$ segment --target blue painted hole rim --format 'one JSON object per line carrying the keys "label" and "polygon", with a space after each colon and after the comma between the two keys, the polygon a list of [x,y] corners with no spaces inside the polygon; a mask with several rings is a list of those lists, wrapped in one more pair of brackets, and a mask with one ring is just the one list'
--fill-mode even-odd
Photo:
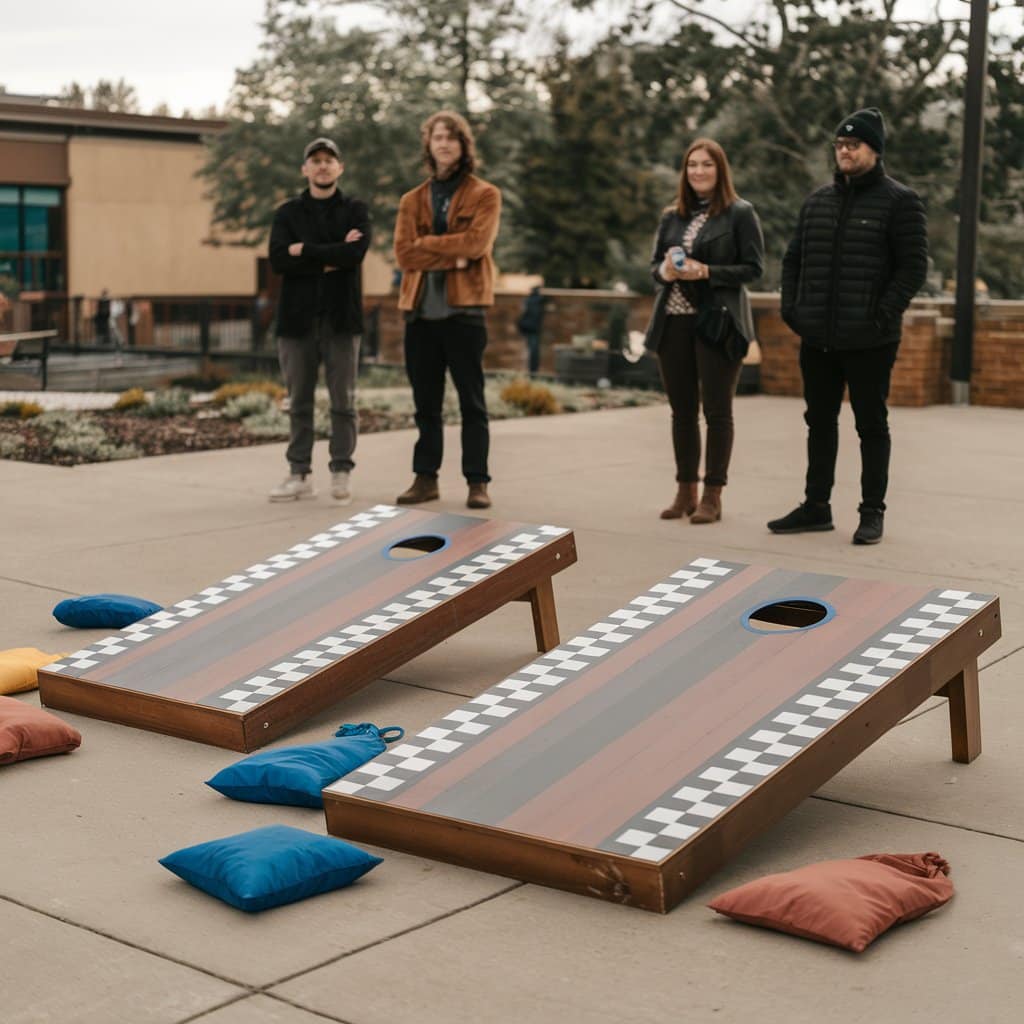
{"label": "blue painted hole rim", "polygon": [[[744,612],[741,618],[742,628],[761,636],[786,636],[815,629],[825,625],[837,615],[836,608],[822,598],[803,595],[783,596],[764,601]],[[782,628],[761,628],[752,622],[757,613],[777,605],[801,605],[820,610],[822,614],[818,619],[805,625],[797,626],[782,625]]]}
{"label": "blue painted hole rim", "polygon": [[[399,562],[412,562],[438,553],[447,549],[451,544],[451,539],[448,535],[432,534],[419,534],[399,539],[390,543],[380,552],[388,560]],[[397,556],[391,553],[397,548],[418,550],[422,553],[413,555]],[[421,542],[424,547],[417,547]]]}

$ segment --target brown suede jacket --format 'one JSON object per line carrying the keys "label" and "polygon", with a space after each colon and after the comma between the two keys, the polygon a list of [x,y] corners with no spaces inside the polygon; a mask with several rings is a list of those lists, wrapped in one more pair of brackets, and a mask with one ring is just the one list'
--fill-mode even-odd
{"label": "brown suede jacket", "polygon": [[[396,263],[403,273],[398,304],[401,311],[413,311],[419,301],[426,271],[446,270],[447,300],[451,307],[477,307],[493,305],[495,267],[492,252],[500,221],[501,193],[497,187],[470,173],[454,192],[448,212],[448,233],[440,235],[434,234],[429,179],[401,197],[393,240]],[[458,268],[456,264],[459,259],[467,261],[466,267]]]}

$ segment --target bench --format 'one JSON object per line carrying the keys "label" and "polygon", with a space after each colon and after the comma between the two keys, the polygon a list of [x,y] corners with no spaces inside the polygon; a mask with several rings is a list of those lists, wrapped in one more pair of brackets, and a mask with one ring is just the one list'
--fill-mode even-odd
{"label": "bench", "polygon": [[26,372],[33,377],[39,376],[40,390],[47,390],[48,366],[51,340],[57,336],[57,330],[45,330],[0,334],[0,382],[5,374],[5,368],[15,363],[32,362],[36,365],[28,369],[20,366],[11,371],[22,377]]}

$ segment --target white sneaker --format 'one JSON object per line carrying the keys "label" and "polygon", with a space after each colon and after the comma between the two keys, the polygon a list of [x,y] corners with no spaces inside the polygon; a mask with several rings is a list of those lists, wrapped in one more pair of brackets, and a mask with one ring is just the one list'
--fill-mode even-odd
{"label": "white sneaker", "polygon": [[310,475],[291,474],[280,484],[271,490],[269,494],[269,501],[274,502],[292,501],[306,498],[313,498],[316,494]]}
{"label": "white sneaker", "polygon": [[337,504],[346,505],[350,503],[352,499],[350,488],[350,475],[348,471],[337,471],[331,473],[331,497]]}

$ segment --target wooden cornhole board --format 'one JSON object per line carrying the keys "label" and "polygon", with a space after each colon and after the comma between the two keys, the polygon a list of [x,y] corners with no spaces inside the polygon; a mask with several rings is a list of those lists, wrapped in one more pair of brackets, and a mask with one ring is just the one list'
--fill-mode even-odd
{"label": "wooden cornhole board", "polygon": [[378,505],[231,576],[197,594],[39,670],[40,697],[46,706],[243,751],[255,749],[511,600],[530,600],[538,650],[547,651],[559,643],[551,577],[576,561],[574,536],[565,529]]}
{"label": "wooden cornhole board", "polygon": [[[977,656],[1001,635],[998,599],[965,591],[819,575],[699,558],[587,630],[323,791],[329,833],[665,913],[751,839],[816,789],[922,702],[936,693],[948,696],[955,760],[970,761],[980,752]],[[810,629],[778,630],[809,621],[804,602],[815,602],[823,619]]]}

